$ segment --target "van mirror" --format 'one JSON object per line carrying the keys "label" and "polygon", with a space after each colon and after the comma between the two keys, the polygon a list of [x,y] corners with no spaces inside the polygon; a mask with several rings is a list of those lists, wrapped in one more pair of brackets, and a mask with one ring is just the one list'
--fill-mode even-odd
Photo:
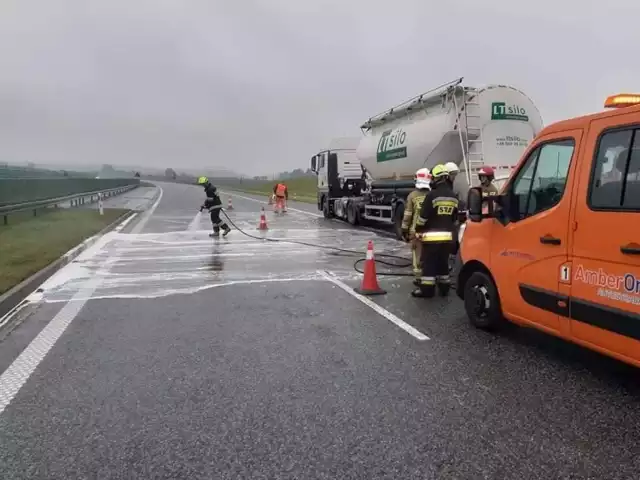
{"label": "van mirror", "polygon": [[481,222],[483,217],[483,204],[482,189],[479,187],[473,187],[469,189],[467,197],[468,215],[470,222]]}
{"label": "van mirror", "polygon": [[313,172],[317,172],[317,157],[315,156],[314,155],[311,159],[311,169]]}

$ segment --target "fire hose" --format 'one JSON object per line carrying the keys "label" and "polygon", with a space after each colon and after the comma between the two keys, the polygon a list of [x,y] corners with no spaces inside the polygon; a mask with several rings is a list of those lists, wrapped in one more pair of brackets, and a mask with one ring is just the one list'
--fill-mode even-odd
{"label": "fire hose", "polygon": [[[237,226],[225,211],[221,209],[222,212],[231,225],[242,234],[253,239],[270,242],[278,242],[296,244],[313,248],[323,249],[345,254],[345,256],[352,256],[356,255],[361,256],[363,252],[354,250],[341,248],[327,245],[323,245],[307,242],[295,240],[270,238],[253,235],[243,230]],[[412,260],[401,256],[389,254],[380,253],[374,255],[374,261],[378,264],[391,268],[404,269],[412,266]],[[390,272],[376,272],[381,276],[402,276],[413,277],[414,273],[402,272]],[[366,257],[361,257],[354,262],[353,267],[356,272],[363,274],[365,272],[359,268],[359,264],[365,261]],[[388,260],[384,260],[384,258],[398,261],[394,262]]]}

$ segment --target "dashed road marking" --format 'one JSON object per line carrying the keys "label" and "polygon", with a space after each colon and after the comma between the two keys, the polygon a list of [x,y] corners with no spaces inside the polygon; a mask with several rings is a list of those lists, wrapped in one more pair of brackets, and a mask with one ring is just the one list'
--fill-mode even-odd
{"label": "dashed road marking", "polygon": [[[0,376],[0,415],[4,411],[37,367],[81,310],[87,301],[104,280],[114,262],[117,261],[117,254],[106,260],[100,270],[83,285],[65,305]],[[98,243],[81,255],[93,256],[102,245]],[[121,230],[133,217],[129,217],[115,228]]]}

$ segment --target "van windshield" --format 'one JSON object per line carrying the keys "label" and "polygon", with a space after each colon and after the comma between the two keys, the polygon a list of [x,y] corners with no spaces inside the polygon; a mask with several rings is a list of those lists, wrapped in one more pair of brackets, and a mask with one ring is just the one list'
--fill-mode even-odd
{"label": "van windshield", "polygon": [[[539,161],[533,188],[535,189],[559,183],[564,185],[569,168],[569,164],[574,150],[574,145],[558,143],[556,144],[549,144],[545,145],[544,154],[547,161]],[[552,157],[555,161],[550,161]]]}

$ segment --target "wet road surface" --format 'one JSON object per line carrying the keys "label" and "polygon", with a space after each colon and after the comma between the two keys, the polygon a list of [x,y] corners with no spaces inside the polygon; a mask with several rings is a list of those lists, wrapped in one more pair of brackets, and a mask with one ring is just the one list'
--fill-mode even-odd
{"label": "wet road surface", "polygon": [[[496,336],[470,328],[457,298],[422,300],[410,298],[410,277],[380,277],[381,285],[390,292],[369,305],[351,294],[360,279],[351,266],[356,258],[295,244],[265,242],[232,232],[227,239],[209,240],[210,221],[196,212],[202,200],[201,188],[163,183],[161,196],[144,195],[150,207],[104,238],[42,286],[11,332],[2,336],[0,350],[0,477],[13,479],[266,478],[417,478],[494,479],[639,478],[640,376],[634,369],[543,335],[513,327]],[[374,239],[376,251],[407,256],[406,248],[394,240],[323,219],[311,205],[295,204],[282,218],[267,211],[268,237],[307,241],[365,252],[367,240]],[[256,236],[261,198],[233,193],[234,210],[228,213],[237,226]]]}

